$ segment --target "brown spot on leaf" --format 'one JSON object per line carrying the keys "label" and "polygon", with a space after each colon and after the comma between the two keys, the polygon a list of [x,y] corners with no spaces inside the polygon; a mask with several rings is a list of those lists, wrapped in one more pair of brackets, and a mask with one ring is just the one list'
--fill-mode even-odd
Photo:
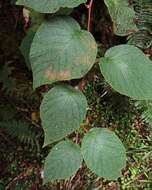
{"label": "brown spot on leaf", "polygon": [[52,72],[54,71],[47,70],[45,74],[48,79],[51,80],[57,80],[55,79],[62,80],[67,79],[71,76],[71,72],[69,70],[65,70],[57,72]]}

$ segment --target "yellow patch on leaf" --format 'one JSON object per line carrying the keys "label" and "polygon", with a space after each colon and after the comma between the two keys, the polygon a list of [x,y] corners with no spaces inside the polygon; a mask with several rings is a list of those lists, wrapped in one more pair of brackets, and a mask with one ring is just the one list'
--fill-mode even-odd
{"label": "yellow patch on leaf", "polygon": [[61,80],[68,79],[71,75],[71,74],[69,70],[64,70],[59,72],[55,72],[48,70],[47,70],[45,74],[46,74],[46,77],[50,80],[54,80],[58,79]]}

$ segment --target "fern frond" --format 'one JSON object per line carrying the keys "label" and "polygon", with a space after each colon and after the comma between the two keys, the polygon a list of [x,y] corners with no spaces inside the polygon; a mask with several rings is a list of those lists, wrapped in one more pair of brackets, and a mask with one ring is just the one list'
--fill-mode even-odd
{"label": "fern frond", "polygon": [[17,110],[13,108],[10,104],[0,104],[0,121],[2,121],[6,120],[6,121],[11,119],[14,118],[17,113]]}
{"label": "fern frond", "polygon": [[9,135],[14,138],[18,138],[20,142],[29,146],[34,146],[37,138],[36,134],[33,130],[31,125],[25,122],[17,121],[14,120],[10,121],[0,122],[0,128],[1,128],[9,134],[7,135]]}
{"label": "fern frond", "polygon": [[128,44],[136,46],[142,49],[146,49],[151,47],[152,45],[152,35],[148,32],[146,30],[143,30],[133,33],[129,39]]}
{"label": "fern frond", "polygon": [[136,108],[140,110],[142,119],[143,121],[151,126],[152,126],[152,101],[136,101],[135,106],[138,107]]}
{"label": "fern frond", "polygon": [[5,64],[0,72],[0,84],[1,82],[3,86],[2,87],[3,90],[8,94],[12,92],[14,87],[15,87],[16,82],[15,82],[14,78],[11,77],[12,71],[13,71],[13,67],[10,67],[9,64],[10,63],[6,64]]}
{"label": "fern frond", "polygon": [[133,3],[134,9],[136,13],[136,23],[139,30],[130,36],[129,39],[128,43],[136,46],[140,48],[145,49],[150,48],[152,45],[152,1],[150,0],[134,0]]}
{"label": "fern frond", "polygon": [[137,21],[137,25],[140,30],[148,30],[151,34],[152,30],[152,1],[150,0],[134,0],[133,3],[134,8],[136,13]]}

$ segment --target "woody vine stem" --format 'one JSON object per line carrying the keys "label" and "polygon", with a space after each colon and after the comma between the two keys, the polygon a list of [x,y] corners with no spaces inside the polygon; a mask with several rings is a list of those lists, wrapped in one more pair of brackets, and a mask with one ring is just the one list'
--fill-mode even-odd
{"label": "woody vine stem", "polygon": [[[89,4],[85,4],[85,5],[88,10],[88,16],[87,29],[90,33],[91,30],[91,22],[92,18],[91,20],[92,15],[91,17],[92,11],[93,0],[90,0],[90,3]],[[79,82],[78,86],[79,90],[81,90],[82,91],[85,85],[85,80],[83,79]]]}
{"label": "woody vine stem", "polygon": [[88,19],[87,30],[90,31],[91,31],[91,16],[92,10],[93,0],[90,0],[90,3],[89,4],[85,4],[85,5],[88,10]]}

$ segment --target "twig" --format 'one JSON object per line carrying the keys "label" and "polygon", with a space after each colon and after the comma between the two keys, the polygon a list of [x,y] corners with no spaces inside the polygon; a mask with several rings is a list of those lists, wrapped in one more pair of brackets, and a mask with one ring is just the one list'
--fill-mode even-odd
{"label": "twig", "polygon": [[86,134],[88,131],[88,130],[83,124],[79,126],[81,127],[79,128],[82,128]]}
{"label": "twig", "polygon": [[0,128],[0,136],[4,138],[3,139],[7,141],[8,143],[12,144],[12,140],[11,142],[10,139],[5,136],[1,130]]}
{"label": "twig", "polygon": [[88,10],[88,19],[87,30],[90,31],[91,31],[91,18],[92,10],[93,0],[90,0],[90,3],[89,4],[85,4],[85,5]]}
{"label": "twig", "polygon": [[40,125],[35,122],[30,118],[28,116],[24,116],[25,119],[30,122],[35,126],[40,129],[41,129],[41,125]]}
{"label": "twig", "polygon": [[15,184],[16,182],[21,180],[29,176],[31,176],[32,172],[33,172],[33,168],[28,168],[26,172],[23,172],[21,173],[11,181],[9,182],[5,188],[5,190],[9,190],[12,185],[13,187],[14,182]]}

